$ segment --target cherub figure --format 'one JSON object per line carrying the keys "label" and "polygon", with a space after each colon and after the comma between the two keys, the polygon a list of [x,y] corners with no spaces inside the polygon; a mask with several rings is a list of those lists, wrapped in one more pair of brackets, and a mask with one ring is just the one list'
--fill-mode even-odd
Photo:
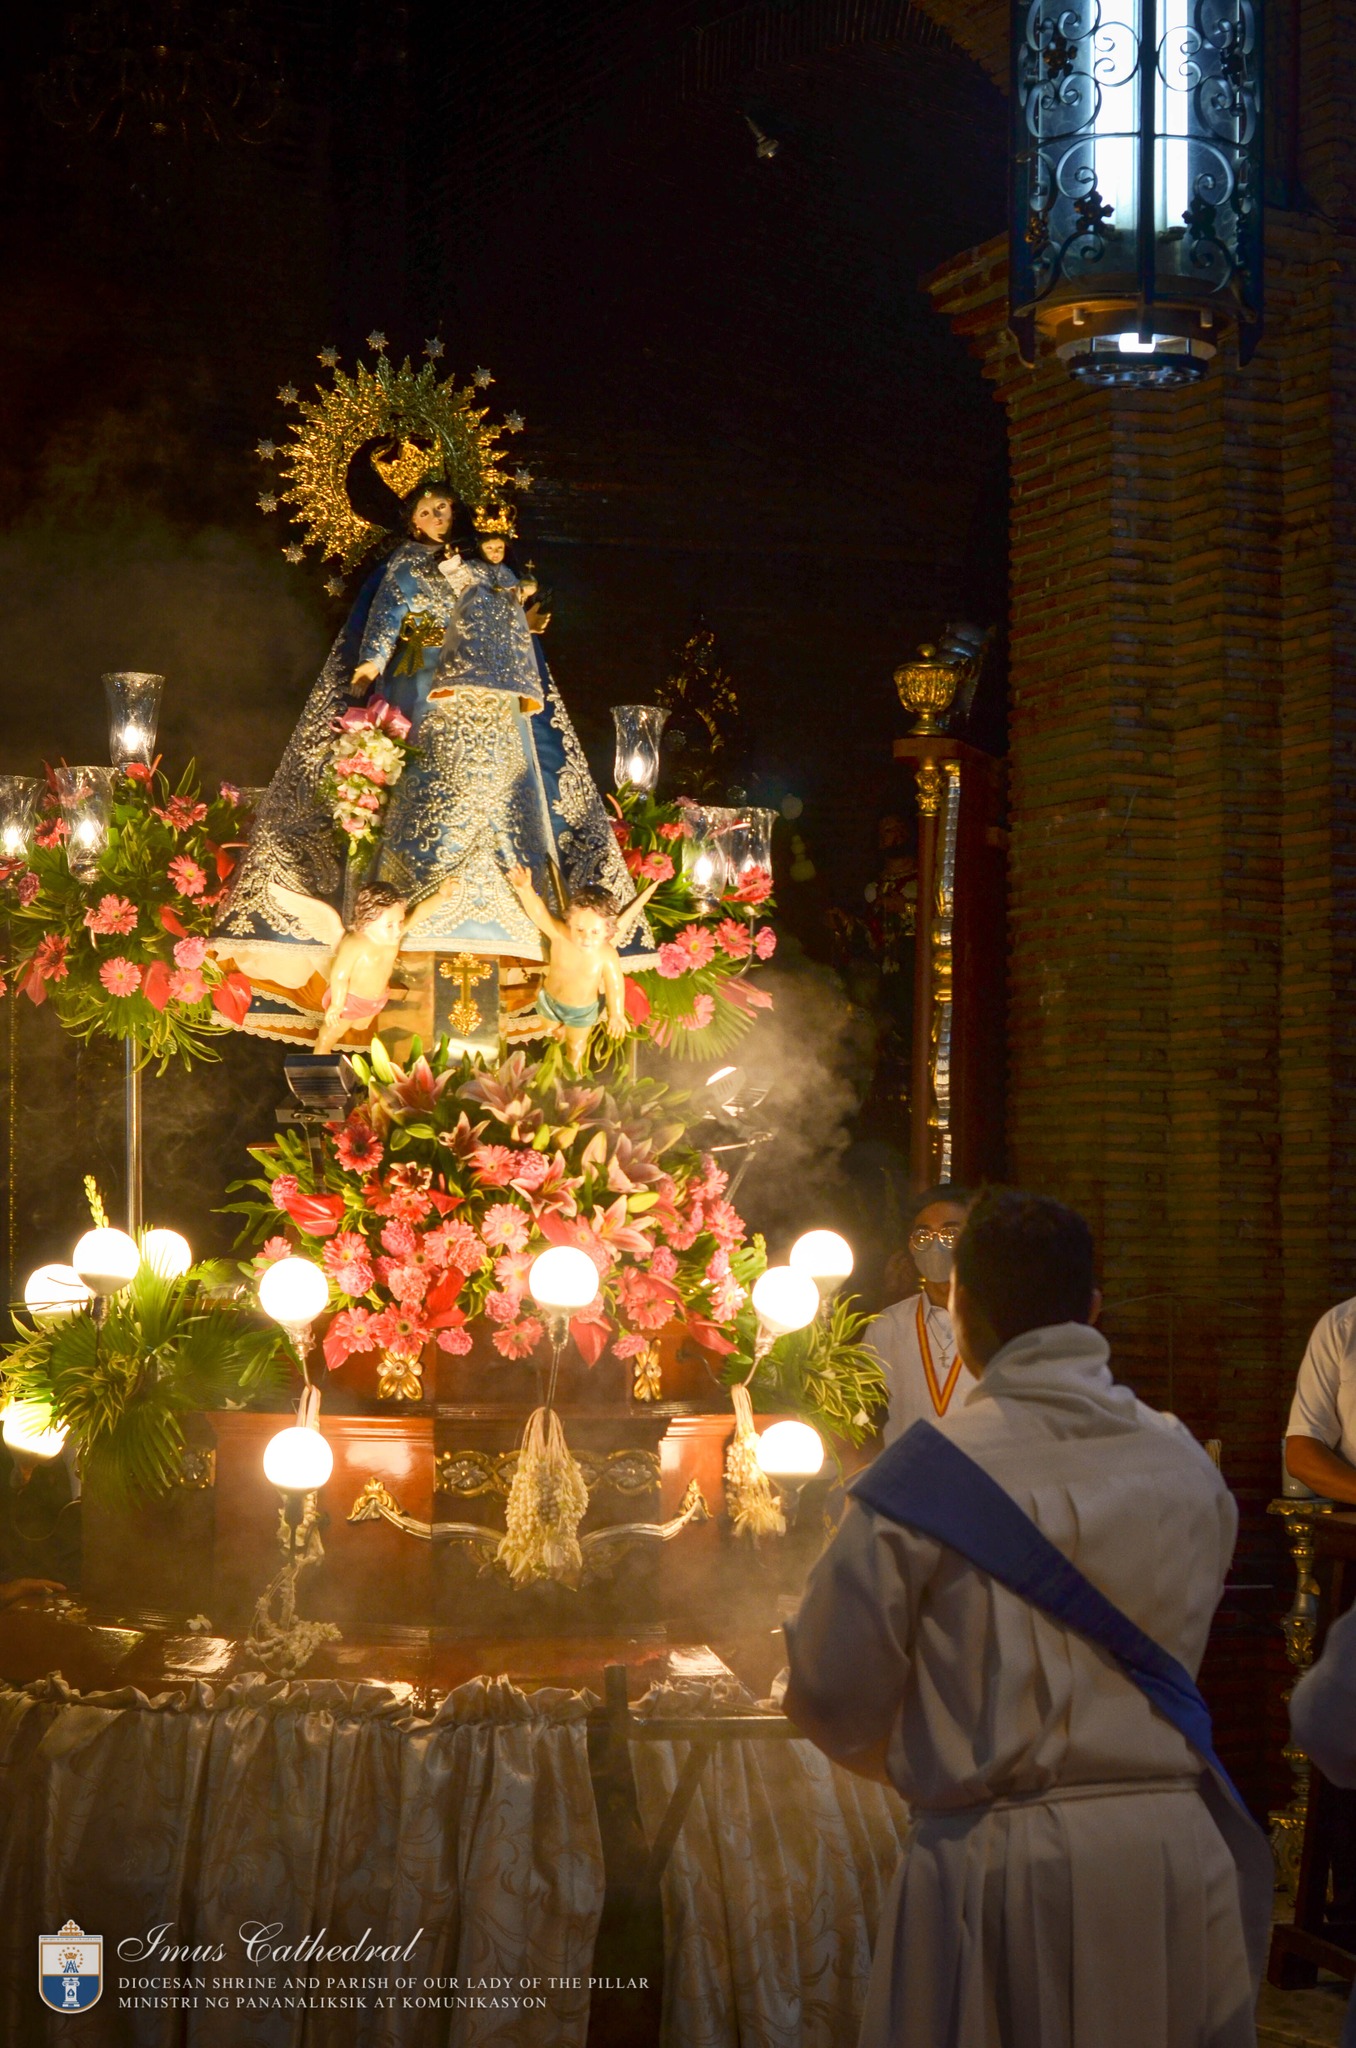
{"label": "cherub figure", "polygon": [[346,929],[337,911],[330,904],[274,883],[270,892],[278,905],[291,914],[319,943],[333,949],[322,1022],[314,1047],[316,1054],[328,1054],[351,1027],[367,1023],[378,1015],[388,1000],[390,979],[402,943],[431,918],[453,885],[449,883],[407,915],[406,898],[390,884],[378,882],[363,885],[356,895],[352,925]]}
{"label": "cherub figure", "polygon": [[620,1040],[627,1032],[624,998],[624,975],[616,947],[640,915],[658,883],[652,883],[619,912],[610,892],[593,884],[571,892],[563,918],[553,915],[534,888],[529,870],[521,864],[508,868],[507,877],[528,917],[548,941],[549,951],[544,980],[536,998],[536,1010],[554,1026],[573,1065],[579,1067],[592,1029],[604,1012],[608,1037]]}

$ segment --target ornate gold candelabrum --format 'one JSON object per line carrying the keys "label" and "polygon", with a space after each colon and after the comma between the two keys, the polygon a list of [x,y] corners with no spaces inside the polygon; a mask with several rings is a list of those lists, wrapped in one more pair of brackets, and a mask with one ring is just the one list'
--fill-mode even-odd
{"label": "ornate gold candelabrum", "polygon": [[[1287,1658],[1295,1674],[1283,1697],[1287,1707],[1296,1683],[1313,1662],[1319,1591],[1313,1571],[1315,1551],[1315,1522],[1333,1511],[1333,1502],[1318,1499],[1284,1498],[1271,1501],[1267,1513],[1282,1517],[1296,1576],[1296,1588],[1290,1609],[1282,1622]],[[1308,1805],[1311,1765],[1306,1755],[1291,1739],[1282,1752],[1294,1780],[1289,1805],[1269,1815],[1278,1886],[1288,1897],[1295,1894]]]}
{"label": "ornate gold candelabrum", "polygon": [[915,719],[913,731],[916,736],[929,736],[941,733],[960,686],[970,678],[976,665],[973,661],[949,659],[939,656],[933,644],[923,643],[915,659],[904,663],[893,674],[901,704]]}

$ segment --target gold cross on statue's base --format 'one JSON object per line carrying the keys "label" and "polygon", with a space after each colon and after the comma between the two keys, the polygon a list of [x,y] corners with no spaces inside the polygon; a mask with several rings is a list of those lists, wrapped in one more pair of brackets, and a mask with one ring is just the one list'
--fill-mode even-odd
{"label": "gold cross on statue's base", "polygon": [[480,1004],[472,998],[471,989],[491,976],[493,969],[491,964],[473,955],[462,953],[440,961],[438,971],[443,980],[460,980],[460,993],[449,1014],[449,1020],[454,1031],[470,1034],[481,1024]]}

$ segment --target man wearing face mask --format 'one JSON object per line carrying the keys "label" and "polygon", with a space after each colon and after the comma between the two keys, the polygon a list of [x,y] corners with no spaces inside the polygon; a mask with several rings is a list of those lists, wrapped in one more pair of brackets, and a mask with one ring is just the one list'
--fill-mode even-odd
{"label": "man wearing face mask", "polygon": [[890,1444],[919,1418],[935,1422],[960,1408],[976,1382],[959,1355],[948,1306],[953,1254],[971,1196],[961,1187],[945,1184],[928,1189],[919,1199],[910,1227],[908,1253],[919,1282],[917,1290],[885,1309],[871,1326],[868,1341],[884,1368],[890,1397],[883,1441]]}

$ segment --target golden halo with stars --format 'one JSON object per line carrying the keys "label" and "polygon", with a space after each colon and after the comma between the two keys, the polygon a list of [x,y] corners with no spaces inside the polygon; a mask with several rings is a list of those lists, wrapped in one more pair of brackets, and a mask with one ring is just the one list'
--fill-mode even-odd
{"label": "golden halo with stars", "polygon": [[[338,351],[327,346],[318,357],[333,381],[317,386],[315,399],[305,399],[290,382],[279,389],[279,400],[299,413],[283,443],[263,438],[254,449],[261,461],[278,464],[278,482],[267,486],[256,502],[267,515],[284,509],[299,533],[281,548],[286,560],[299,564],[310,546],[345,572],[356,568],[387,536],[384,529],[360,517],[348,500],[346,478],[353,455],[367,441],[387,435],[432,449],[431,461],[459,500],[470,505],[506,505],[511,481],[521,490],[531,479],[521,468],[511,478],[498,445],[501,435],[522,430],[522,416],[513,412],[502,425],[491,423],[488,406],[476,402],[490,379],[479,367],[461,387],[451,374],[439,380],[433,360],[444,352],[441,341],[427,345],[425,365],[416,371],[407,359],[397,368],[387,355],[385,336],[375,332],[367,341],[377,354],[373,365],[360,361],[351,377],[340,367]],[[332,574],[325,586],[334,595],[342,591],[342,582]]]}

